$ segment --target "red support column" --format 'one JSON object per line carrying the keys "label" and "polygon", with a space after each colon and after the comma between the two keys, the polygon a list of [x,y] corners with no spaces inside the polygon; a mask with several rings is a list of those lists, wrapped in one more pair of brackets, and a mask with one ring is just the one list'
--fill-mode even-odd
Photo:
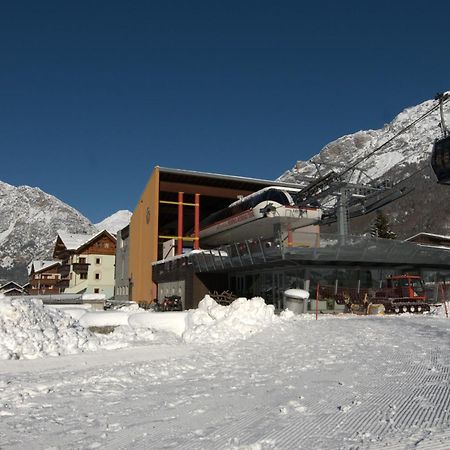
{"label": "red support column", "polygon": [[177,255],[182,255],[183,243],[183,192],[179,192],[178,195],[178,230],[177,237],[178,235],[177,246]]}
{"label": "red support column", "polygon": [[320,292],[320,284],[318,281],[316,289],[316,321],[318,318],[318,311],[319,311],[318,307]]}
{"label": "red support column", "polygon": [[292,247],[293,245],[293,236],[291,226],[292,225],[288,224],[288,247]]}
{"label": "red support column", "polygon": [[194,244],[194,249],[199,249],[199,233],[200,225],[199,227],[200,219],[200,194],[196,193],[195,196],[195,202],[194,200],[195,206],[195,213],[194,234],[194,239],[195,237]]}

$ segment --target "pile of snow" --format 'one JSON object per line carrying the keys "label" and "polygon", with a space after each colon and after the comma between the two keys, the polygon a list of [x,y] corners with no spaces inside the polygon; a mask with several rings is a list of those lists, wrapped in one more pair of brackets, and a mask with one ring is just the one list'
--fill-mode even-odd
{"label": "pile of snow", "polygon": [[120,325],[112,333],[106,334],[96,334],[97,338],[99,339],[101,348],[109,350],[127,347],[139,343],[144,343],[155,340],[155,335],[152,330],[143,328],[137,328],[135,329],[127,325]]}
{"label": "pile of snow", "polygon": [[149,312],[130,314],[128,321],[129,326],[135,329],[141,329],[148,328],[157,331],[171,332],[181,337],[186,329],[186,319],[189,313],[188,311],[173,311],[169,312]]}
{"label": "pile of snow", "polygon": [[118,326],[123,325],[128,325],[129,312],[124,311],[88,311],[83,314],[78,318],[80,325],[86,328],[91,327]]}
{"label": "pile of snow", "polygon": [[33,359],[38,357],[63,355],[98,349],[98,339],[91,333],[83,328],[69,315],[57,310],[44,307],[42,301],[37,299],[27,299],[19,298],[11,299],[0,295],[0,360],[11,359]]}
{"label": "pile of snow", "polygon": [[[249,300],[245,298],[238,298],[229,306],[222,306],[215,302],[210,296],[206,295],[204,299],[199,303],[198,309],[189,311],[186,320],[186,329],[183,335],[184,342],[227,342],[231,340],[244,339],[251,335],[256,333],[279,320],[274,313],[274,306],[266,304],[262,298],[256,297]],[[288,315],[287,318],[292,316]]]}

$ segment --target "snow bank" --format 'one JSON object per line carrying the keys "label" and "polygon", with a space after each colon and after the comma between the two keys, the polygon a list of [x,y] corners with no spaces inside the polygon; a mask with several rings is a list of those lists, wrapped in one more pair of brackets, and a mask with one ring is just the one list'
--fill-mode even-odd
{"label": "snow bank", "polygon": [[71,317],[76,320],[79,320],[82,316],[86,314],[86,309],[78,308],[64,308],[59,310],[64,313],[69,315]]}
{"label": "snow bank", "polygon": [[48,355],[53,356],[78,353],[88,350],[98,350],[98,340],[93,334],[79,326],[77,322],[67,314],[57,310],[44,307],[41,300],[17,298],[13,299],[1,296],[0,301],[0,360],[11,359],[31,359]]}
{"label": "snow bank", "polygon": [[106,334],[96,334],[102,348],[109,350],[127,347],[133,344],[140,343],[144,343],[155,340],[155,336],[152,330],[140,328],[134,329],[126,325],[120,325],[112,333]]}
{"label": "snow bank", "polygon": [[158,331],[169,331],[181,337],[186,328],[186,319],[189,313],[186,311],[174,311],[170,312],[148,312],[131,314],[128,320],[128,324],[135,329],[149,328]]}
{"label": "snow bank", "polygon": [[248,300],[245,298],[238,298],[229,306],[222,306],[215,302],[210,296],[206,295],[204,299],[199,303],[198,309],[189,311],[186,321],[186,330],[183,335],[183,339],[187,342],[193,342],[197,341],[208,342],[225,342],[237,339],[244,339],[251,335],[260,331],[280,319],[274,315],[274,307],[271,305],[266,305],[263,299],[258,297]]}
{"label": "snow bank", "polygon": [[89,311],[80,316],[79,321],[80,325],[87,328],[90,327],[117,326],[124,325],[128,325],[129,312],[125,311]]}

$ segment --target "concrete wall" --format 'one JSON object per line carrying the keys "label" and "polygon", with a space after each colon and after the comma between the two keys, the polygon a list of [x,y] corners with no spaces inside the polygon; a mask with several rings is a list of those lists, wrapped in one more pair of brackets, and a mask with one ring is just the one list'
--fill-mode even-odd
{"label": "concrete wall", "polygon": [[129,266],[128,262],[129,258],[129,228],[128,226],[117,233],[116,253],[115,274],[115,291],[114,295],[115,299],[124,300],[129,300]]}

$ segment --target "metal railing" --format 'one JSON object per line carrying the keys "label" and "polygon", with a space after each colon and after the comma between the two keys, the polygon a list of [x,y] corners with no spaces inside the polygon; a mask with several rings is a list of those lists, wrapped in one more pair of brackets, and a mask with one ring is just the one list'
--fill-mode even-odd
{"label": "metal railing", "polygon": [[334,234],[301,233],[294,242],[280,241],[259,238],[236,243],[211,250],[204,250],[191,253],[189,258],[197,272],[208,272],[225,271],[242,267],[262,265],[268,262],[284,261],[339,262],[370,264],[426,265],[428,267],[445,267],[450,269],[450,249],[435,248],[424,246],[407,241],[382,239],[369,236],[342,236]]}

